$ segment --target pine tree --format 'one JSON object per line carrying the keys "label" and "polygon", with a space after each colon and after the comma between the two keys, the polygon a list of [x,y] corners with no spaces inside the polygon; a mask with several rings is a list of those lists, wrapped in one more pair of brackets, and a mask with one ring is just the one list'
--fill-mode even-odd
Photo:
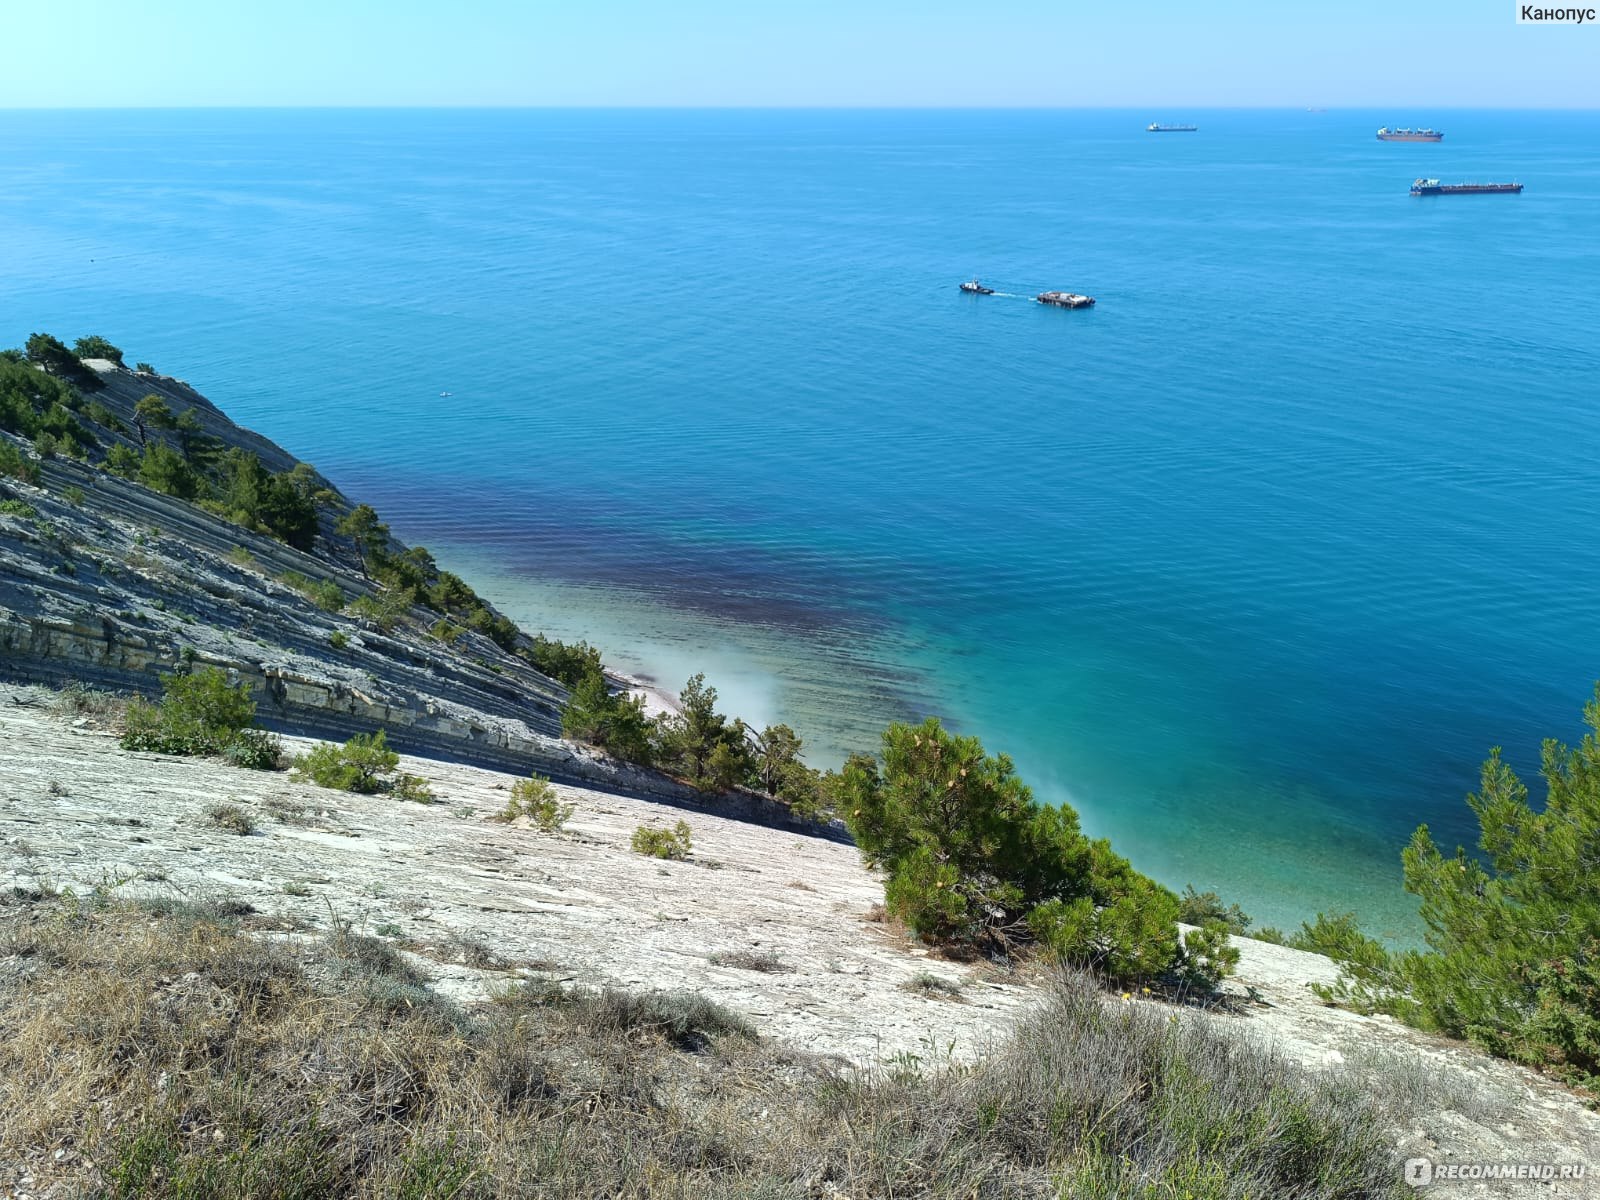
{"label": "pine tree", "polygon": [[1403,856],[1407,889],[1420,897],[1430,953],[1406,955],[1401,964],[1419,1024],[1472,1040],[1501,1055],[1549,1067],[1566,1080],[1593,1088],[1600,1085],[1600,741],[1600,690],[1584,710],[1589,731],[1575,749],[1552,739],[1544,742],[1541,771],[1548,792],[1541,811],[1530,806],[1527,789],[1495,749],[1483,767],[1479,791],[1467,799],[1480,824],[1479,856],[1458,847],[1453,857],[1440,852],[1426,826],[1419,827]]}

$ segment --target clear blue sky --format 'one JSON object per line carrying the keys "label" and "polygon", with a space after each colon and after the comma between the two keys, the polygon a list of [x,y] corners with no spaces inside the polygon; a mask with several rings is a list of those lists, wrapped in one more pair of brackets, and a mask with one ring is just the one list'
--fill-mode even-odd
{"label": "clear blue sky", "polygon": [[281,105],[958,106],[1445,106],[1596,107],[1600,101],[1600,28],[1517,26],[1514,0],[1143,0],[600,0],[59,0],[7,6],[0,107]]}

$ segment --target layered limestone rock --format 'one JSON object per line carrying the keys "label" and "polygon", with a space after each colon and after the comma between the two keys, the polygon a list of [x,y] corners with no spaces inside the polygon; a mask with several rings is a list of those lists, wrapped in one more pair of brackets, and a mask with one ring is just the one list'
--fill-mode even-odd
{"label": "layered limestone rock", "polygon": [[[86,464],[55,457],[40,462],[42,487],[0,479],[0,499],[17,501],[0,514],[0,679],[60,685],[69,682],[154,696],[164,673],[213,665],[252,685],[261,724],[280,731],[339,740],[383,728],[394,746],[407,752],[594,786],[780,825],[796,825],[785,806],[748,793],[709,798],[667,777],[595,753],[559,738],[566,689],[482,634],[450,628],[443,639],[426,632],[438,614],[420,610],[388,631],[345,611],[329,612],[305,595],[307,584],[335,585],[346,602],[377,594],[353,546],[333,532],[336,519],[352,505],[340,495],[323,507],[320,532],[312,554],[236,525],[199,507]],[[179,381],[93,361],[105,385],[93,395],[127,427],[112,439],[138,446],[133,407],[147,393],[161,394],[176,413],[194,410],[206,434],[256,453],[271,470],[292,470],[297,461],[276,445],[231,423],[214,405]],[[29,443],[0,434],[29,453]]]}

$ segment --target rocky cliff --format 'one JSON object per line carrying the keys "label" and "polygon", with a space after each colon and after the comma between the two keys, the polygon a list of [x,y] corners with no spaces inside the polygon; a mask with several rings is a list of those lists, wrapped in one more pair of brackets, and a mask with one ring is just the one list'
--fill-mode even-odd
{"label": "rocky cliff", "polygon": [[[307,552],[87,462],[53,456],[38,461],[39,485],[0,479],[0,544],[0,676],[21,682],[83,684],[148,694],[159,693],[161,674],[211,664],[252,683],[261,724],[279,731],[340,740],[382,727],[396,747],[409,753],[515,772],[538,771],[562,781],[645,796],[778,825],[792,824],[787,808],[748,793],[710,798],[663,776],[606,757],[559,738],[566,689],[482,633],[454,627],[443,638],[428,632],[438,614],[417,608],[386,629],[345,609],[330,611],[307,595],[313,585],[332,585],[349,601],[378,594],[353,544],[333,528],[353,503],[326,483],[314,545]],[[135,406],[147,394],[161,395],[175,414],[193,412],[203,435],[256,454],[270,471],[291,471],[299,461],[274,443],[233,423],[219,408],[178,380],[88,359],[101,384],[91,395],[113,418],[94,427],[103,453],[118,444],[140,448]],[[1,437],[33,458],[29,441],[0,432]]]}

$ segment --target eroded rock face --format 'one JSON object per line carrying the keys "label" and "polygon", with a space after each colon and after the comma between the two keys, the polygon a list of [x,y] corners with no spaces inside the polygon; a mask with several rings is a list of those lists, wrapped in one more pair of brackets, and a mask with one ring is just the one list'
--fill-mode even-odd
{"label": "eroded rock face", "polygon": [[[325,508],[313,553],[306,553],[134,482],[69,459],[41,461],[42,488],[0,480],[0,498],[22,501],[35,515],[0,514],[0,679],[60,685],[66,682],[157,695],[162,674],[197,666],[217,666],[252,685],[261,724],[277,730],[339,740],[381,728],[401,750],[658,798],[769,823],[792,824],[786,807],[749,794],[709,799],[659,774],[608,759],[559,738],[566,689],[481,634],[467,631],[446,642],[426,632],[438,615],[422,610],[387,632],[346,613],[329,613],[284,580],[288,577],[335,585],[347,600],[377,594],[353,548],[332,529],[351,504],[341,496]],[[175,412],[194,409],[206,434],[257,453],[271,470],[291,470],[297,461],[273,443],[235,425],[206,399],[175,379],[133,372],[101,361],[97,367],[106,386],[94,394],[127,428],[104,439],[138,446],[133,407],[145,393],[163,394]],[[0,434],[27,451],[29,443]]]}

